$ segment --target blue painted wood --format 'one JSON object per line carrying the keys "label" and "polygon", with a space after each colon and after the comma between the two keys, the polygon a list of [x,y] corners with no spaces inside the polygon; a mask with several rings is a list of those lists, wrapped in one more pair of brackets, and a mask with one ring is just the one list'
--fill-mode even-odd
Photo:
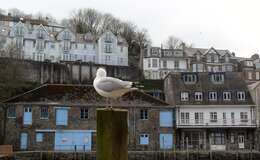
{"label": "blue painted wood", "polygon": [[27,149],[28,135],[27,133],[21,133],[20,142],[20,149],[24,150]]}
{"label": "blue painted wood", "polygon": [[140,144],[143,145],[148,145],[149,143],[149,135],[147,134],[141,134],[140,137]]}
{"label": "blue painted wood", "polygon": [[60,108],[56,109],[56,125],[68,125],[68,109],[64,108]]}
{"label": "blue painted wood", "polygon": [[43,140],[43,133],[36,133],[36,142],[42,142]]}
{"label": "blue painted wood", "polygon": [[173,147],[173,134],[160,134],[160,149],[172,149]]}
{"label": "blue painted wood", "polygon": [[26,107],[24,108],[23,123],[25,125],[31,125],[32,123],[32,112],[31,107]]}
{"label": "blue painted wood", "polygon": [[172,111],[160,111],[160,127],[173,127],[173,115]]}
{"label": "blue painted wood", "polygon": [[70,150],[74,150],[81,151],[85,150],[86,151],[90,151],[91,149],[91,142],[92,144],[91,136],[91,132],[85,132],[74,130],[70,132],[71,131],[66,130],[65,132],[63,131],[57,131],[55,134],[55,150],[65,150],[63,151]]}

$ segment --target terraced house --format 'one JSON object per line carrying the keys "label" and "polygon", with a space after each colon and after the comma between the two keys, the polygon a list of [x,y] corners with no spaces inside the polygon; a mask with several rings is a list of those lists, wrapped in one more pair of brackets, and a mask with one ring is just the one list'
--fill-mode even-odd
{"label": "terraced house", "polygon": [[[47,85],[47,84],[35,89],[7,100],[4,105],[7,106],[5,124],[6,128],[2,128],[5,134],[4,143],[13,145],[15,150],[75,150],[79,151],[86,150],[86,151],[95,150],[96,134],[96,109],[108,106],[107,99],[101,97],[97,94],[92,86],[74,85]],[[134,91],[125,95],[121,98],[117,100],[111,101],[112,107],[127,109],[129,114],[128,119],[129,123],[129,150],[161,150],[172,149],[175,145],[174,141],[175,137],[175,111],[173,107],[164,102],[154,98],[140,91]]]}
{"label": "terraced house", "polygon": [[29,20],[21,19],[18,22],[5,16],[0,16],[0,50],[7,48],[11,46],[18,48],[20,52],[20,57],[26,59],[37,61],[43,61],[47,60],[52,62],[71,61],[76,61],[91,62],[99,64],[115,65],[122,66],[128,66],[128,45],[125,39],[120,36],[115,36],[112,32],[108,31],[98,36],[94,35],[90,33],[82,34],[77,34],[62,26],[45,23],[41,22],[33,23]]}
{"label": "terraced house", "polygon": [[182,73],[173,73],[168,75],[165,79],[164,86],[166,102],[176,107],[176,118],[177,138],[178,142],[176,142],[179,147],[183,149],[200,149],[223,150],[252,149],[256,146],[254,132],[256,128],[256,108],[248,89],[246,83],[243,79],[242,73],[233,72],[227,73],[222,72],[214,73],[213,72],[209,73],[205,72],[204,73],[184,72]]}

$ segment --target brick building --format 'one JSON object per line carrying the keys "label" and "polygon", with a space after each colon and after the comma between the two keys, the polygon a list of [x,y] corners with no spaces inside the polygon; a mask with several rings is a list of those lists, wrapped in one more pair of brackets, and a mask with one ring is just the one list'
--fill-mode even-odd
{"label": "brick building", "polygon": [[[3,120],[6,124],[6,128],[2,128],[5,134],[5,144],[12,144],[16,150],[95,150],[96,132],[96,109],[107,106],[107,101],[98,95],[92,86],[82,85],[63,85],[48,84],[9,99],[5,101],[6,111],[7,117]],[[174,147],[175,127],[175,115],[174,108],[166,103],[157,99],[140,91],[134,91],[125,95],[120,99],[111,101],[111,104],[116,108],[128,109],[129,113],[129,150],[150,150],[171,149]]]}
{"label": "brick building", "polygon": [[251,149],[255,147],[254,138],[254,132],[256,128],[256,123],[255,106],[246,84],[241,73],[234,72],[226,73],[221,72],[215,73],[208,73],[206,72],[202,73],[186,72],[184,73],[175,73],[169,74],[165,79],[164,86],[166,102],[176,107],[176,127],[178,132],[177,143],[178,146],[183,149],[201,149],[222,150],[245,149]]}

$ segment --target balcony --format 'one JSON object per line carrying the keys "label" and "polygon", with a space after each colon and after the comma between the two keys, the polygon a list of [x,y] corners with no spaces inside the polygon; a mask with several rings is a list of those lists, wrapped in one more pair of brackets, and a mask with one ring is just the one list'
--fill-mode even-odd
{"label": "balcony", "polygon": [[220,128],[233,127],[239,127],[252,128],[256,127],[256,122],[255,120],[247,119],[179,119],[181,120],[177,121],[177,128],[217,128],[222,127]]}

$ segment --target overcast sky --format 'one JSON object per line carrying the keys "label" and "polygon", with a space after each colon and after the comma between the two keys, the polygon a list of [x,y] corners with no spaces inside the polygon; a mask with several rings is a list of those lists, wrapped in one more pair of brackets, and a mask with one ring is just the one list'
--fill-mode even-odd
{"label": "overcast sky", "polygon": [[193,43],[197,47],[208,48],[212,46],[218,49],[228,49],[233,52],[238,56],[250,57],[253,53],[260,53],[260,0],[174,0],[40,0],[1,0],[1,4],[0,8],[6,9],[13,8],[17,8],[27,13],[36,13],[38,12],[49,13],[58,19],[65,18],[69,16],[72,10],[80,8],[94,8],[103,13],[110,13],[123,20],[128,20],[134,23],[141,28],[145,28],[148,30],[154,46],[160,46],[160,44],[165,42],[166,38],[170,35],[176,36],[189,43]]}

